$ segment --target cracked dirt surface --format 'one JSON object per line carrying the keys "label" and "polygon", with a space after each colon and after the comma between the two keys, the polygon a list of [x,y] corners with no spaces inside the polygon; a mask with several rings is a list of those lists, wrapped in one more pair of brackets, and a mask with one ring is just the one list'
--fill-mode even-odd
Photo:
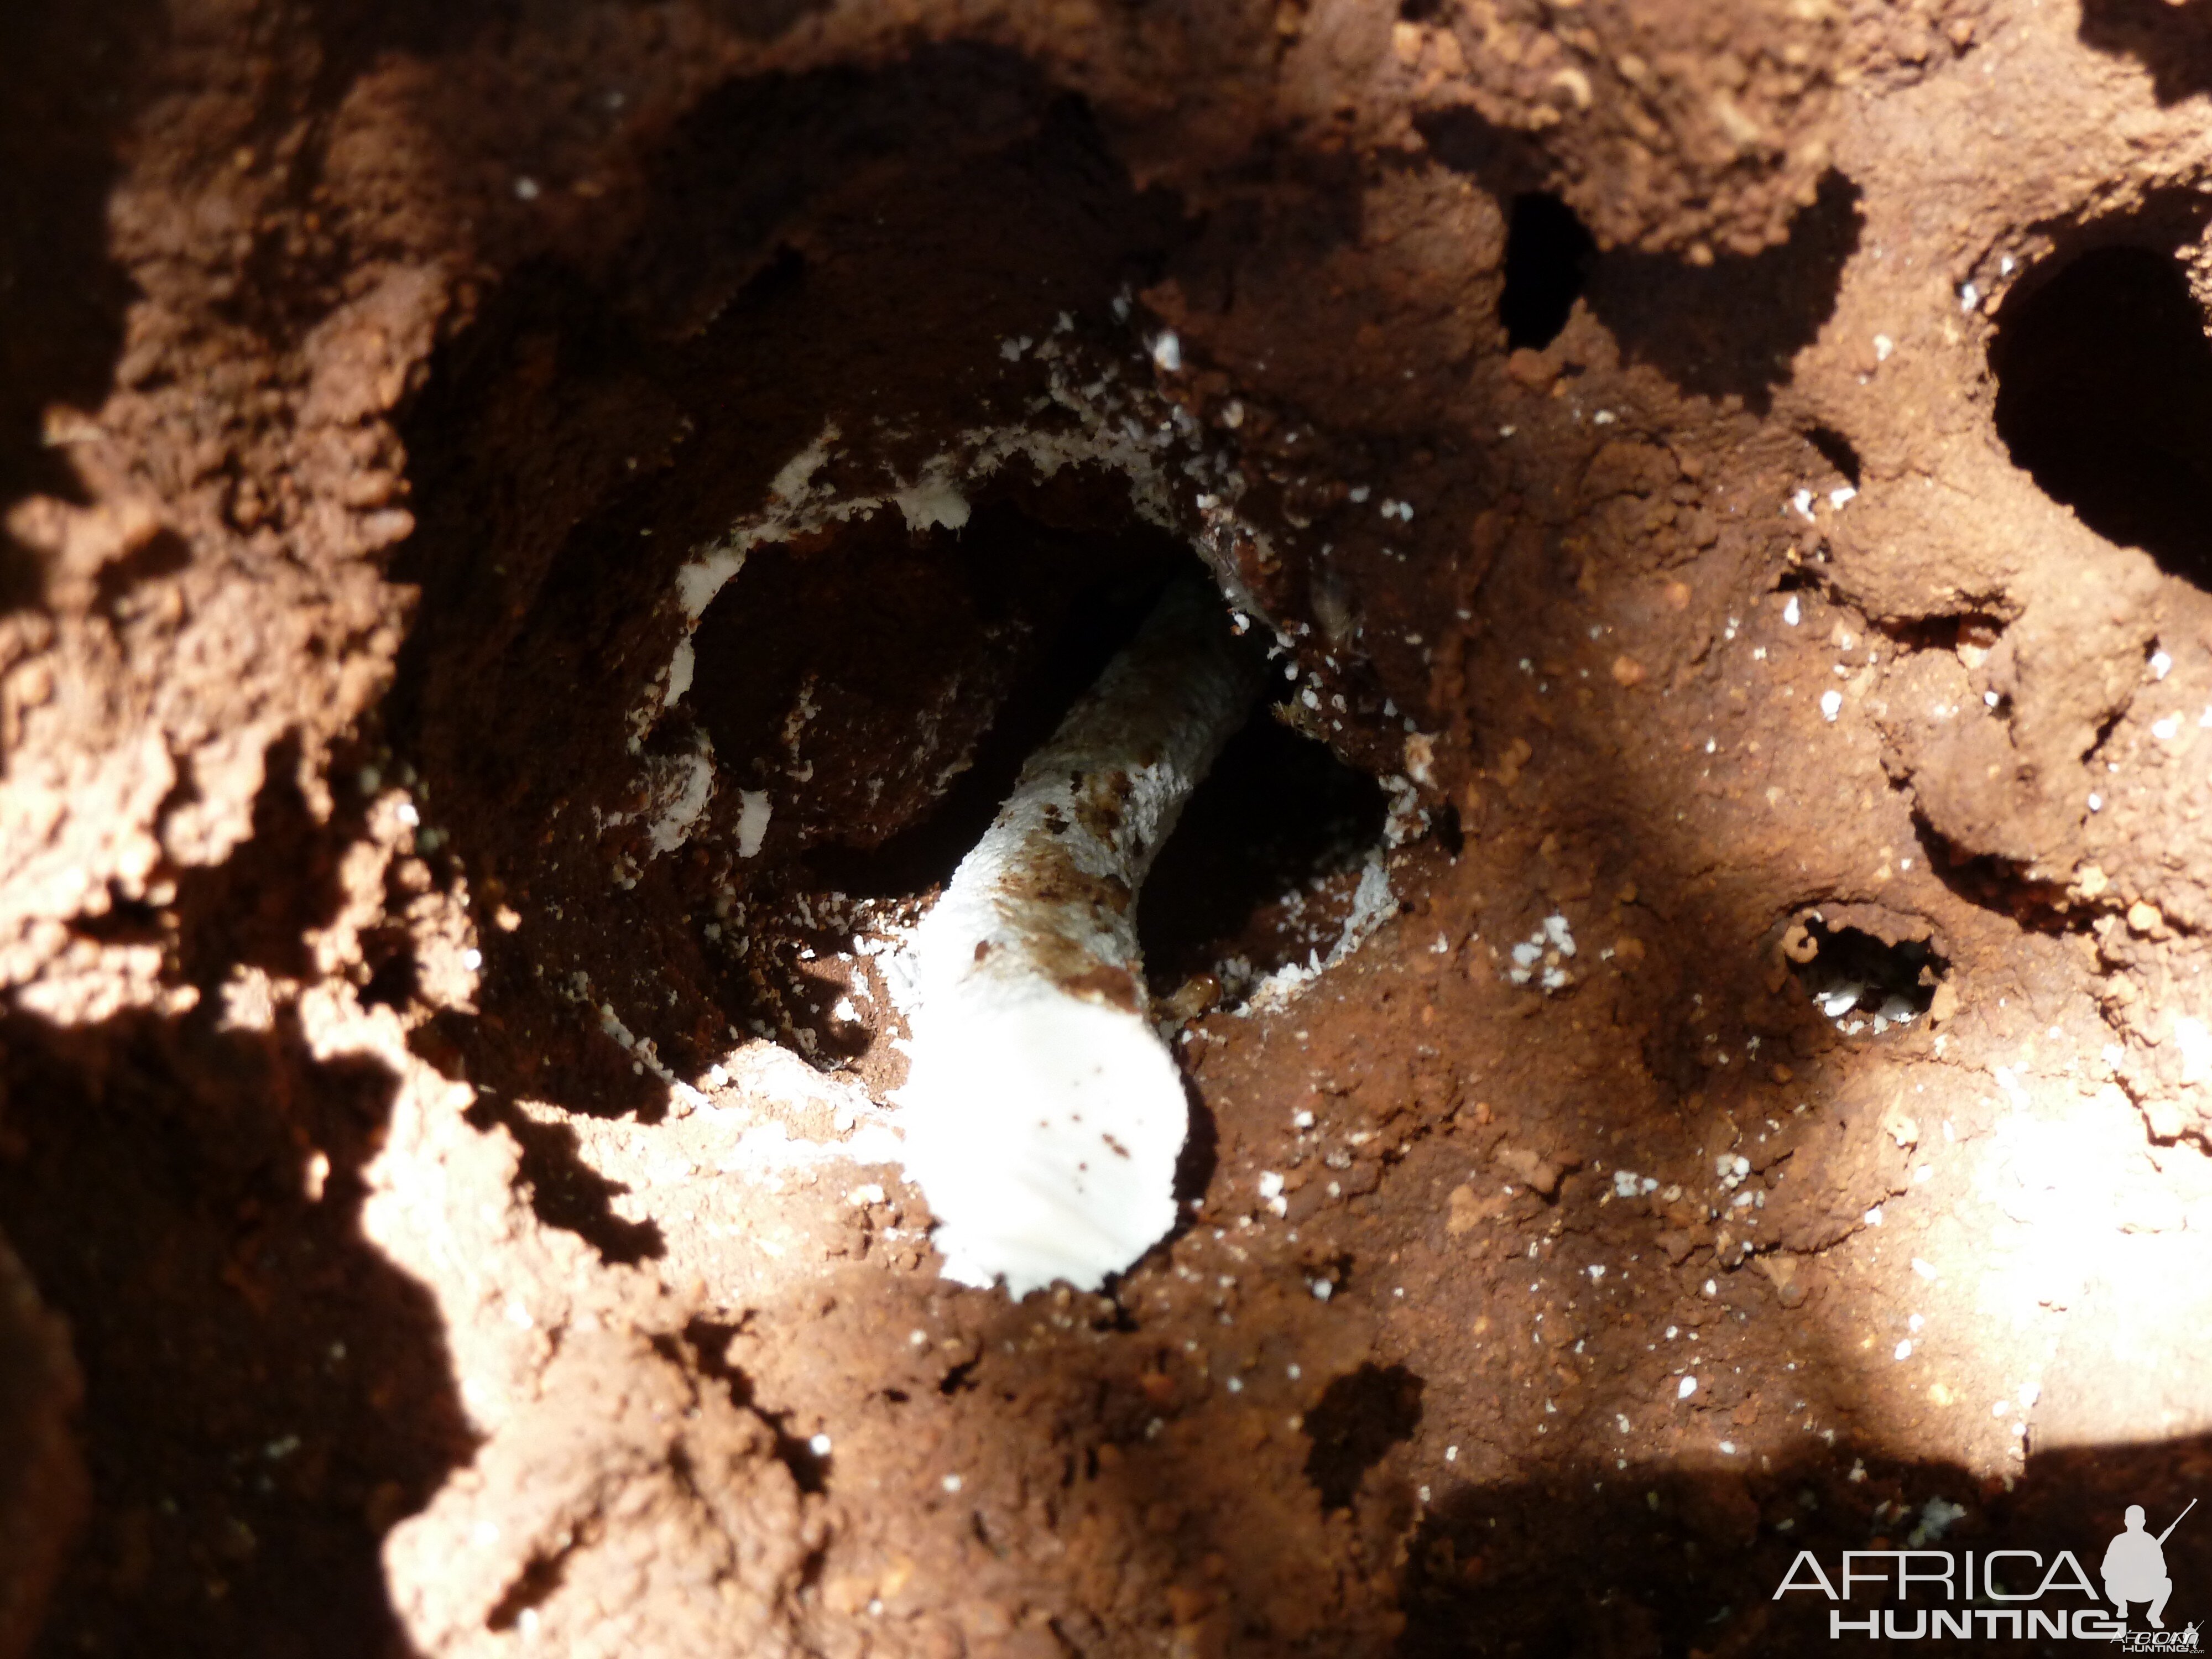
{"label": "cracked dirt surface", "polygon": [[[115,3],[0,19],[0,1653],[1757,1654],[1828,1642],[1826,1601],[1772,1595],[1803,1548],[2101,1549],[2130,1502],[2174,1515],[2212,1464],[2212,990],[2205,986],[2212,561],[2205,537],[2212,28],[2159,0],[2003,4],[806,4]],[[897,946],[1018,765],[1171,574],[1197,559],[1285,665],[1280,711],[1241,738],[1143,898],[1152,988],[1192,1086],[1185,1224],[1098,1296],[950,1286],[897,1162]],[[2208,1531],[2170,1540],[2179,1619],[2204,1618]]]}

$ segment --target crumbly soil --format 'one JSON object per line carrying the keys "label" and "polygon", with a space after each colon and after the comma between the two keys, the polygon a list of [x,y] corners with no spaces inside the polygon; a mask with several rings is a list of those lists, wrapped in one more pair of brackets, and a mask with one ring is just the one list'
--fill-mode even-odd
{"label": "crumbly soil", "polygon": [[[2130,1502],[2164,1527],[2212,1474],[2212,793],[2211,35],[2197,9],[2143,0],[1217,4],[339,0],[27,0],[0,16],[0,1655],[1753,1656],[1828,1647],[1826,1600],[1774,1593],[1801,1549],[2071,1549],[2092,1571]],[[1199,563],[1278,656],[1281,688],[1193,804],[1139,903],[1156,1008],[1191,1084],[1183,1225],[1099,1294],[979,1292],[939,1278],[926,1201],[897,1166],[897,946],[1040,740],[1175,574]],[[2212,1520],[2192,1516],[2167,1542],[2174,1625],[2212,1615]]]}

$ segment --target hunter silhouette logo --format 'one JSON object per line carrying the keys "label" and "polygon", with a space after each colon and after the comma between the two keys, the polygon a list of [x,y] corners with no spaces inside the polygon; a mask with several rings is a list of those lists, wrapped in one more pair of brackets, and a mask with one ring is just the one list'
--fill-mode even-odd
{"label": "hunter silhouette logo", "polygon": [[[2162,1544],[2197,1502],[2194,1498],[2164,1531],[2154,1537],[2145,1532],[2146,1513],[2142,1504],[2130,1505],[2124,1514],[2124,1530],[2113,1537],[2106,1552],[2100,1571],[2107,1595],[2123,1622],[2128,1618],[2131,1601],[2148,1602],[2148,1622],[2154,1629],[2164,1629],[2162,1614],[2173,1587],[2164,1562]],[[2196,1627],[2192,1623],[2187,1633],[2193,1637]]]}

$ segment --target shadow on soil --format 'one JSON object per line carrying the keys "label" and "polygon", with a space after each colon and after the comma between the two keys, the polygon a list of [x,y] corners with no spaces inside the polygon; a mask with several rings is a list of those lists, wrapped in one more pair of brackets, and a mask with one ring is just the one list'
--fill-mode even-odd
{"label": "shadow on soil", "polygon": [[[108,197],[118,171],[115,147],[137,109],[133,68],[141,43],[158,32],[157,7],[139,0],[89,9],[58,0],[15,0],[0,10],[0,510],[34,491],[79,501],[84,497],[64,447],[48,444],[42,428],[47,407],[57,403],[90,415],[107,398],[123,338],[123,316],[136,291],[108,254]],[[37,600],[43,581],[36,557],[0,533],[0,613]]]}
{"label": "shadow on soil", "polygon": [[1723,253],[1702,268],[1673,256],[1619,251],[1600,258],[1593,269],[1587,295],[1591,310],[1616,335],[1627,358],[1650,363],[1686,393],[1713,398],[1737,395],[1754,412],[1765,412],[1774,389],[1789,380],[1795,356],[1814,341],[1834,309],[1844,267],[1857,247],[1861,224],[1856,186],[1832,169],[1822,178],[1815,201],[1792,218],[1787,241],[1750,256]]}
{"label": "shadow on soil", "polygon": [[1735,396],[1756,414],[1766,412],[1774,390],[1789,380],[1795,356],[1814,341],[1833,312],[1844,266],[1857,247],[1861,227],[1858,188],[1837,170],[1823,175],[1814,200],[1792,217],[1786,241],[1753,255],[1722,253],[1701,267],[1680,256],[1620,249],[1600,252],[1570,211],[1540,190],[1544,167],[1526,137],[1495,128],[1467,111],[1425,116],[1419,125],[1442,163],[1473,177],[1501,201],[1515,203],[1514,235],[1545,249],[1536,283],[1565,298],[1548,309],[1535,301],[1528,315],[1505,318],[1514,344],[1540,345],[1556,331],[1577,292],[1620,343],[1625,358],[1653,366],[1686,394],[1717,398]]}
{"label": "shadow on soil", "polygon": [[[20,1013],[5,1020],[5,1149],[0,1149],[0,1216],[49,1304],[66,1317],[87,1385],[80,1425],[94,1495],[93,1519],[57,1589],[39,1652],[288,1656],[305,1651],[385,1659],[404,1648],[384,1585],[379,1543],[391,1525],[424,1504],[472,1447],[452,1379],[441,1316],[426,1291],[362,1237],[362,1165],[374,1155],[392,1107],[394,1077],[373,1060],[316,1060],[289,1016],[267,1032],[222,1030],[208,1004],[179,1019],[132,1012],[67,1031]],[[307,1197],[313,1153],[329,1159],[319,1200]]]}
{"label": "shadow on soil", "polygon": [[2129,57],[2152,76],[2157,100],[2167,106],[2212,88],[2212,25],[2201,7],[2171,3],[2169,0],[2083,0],[2078,37],[2086,46],[2111,55]]}

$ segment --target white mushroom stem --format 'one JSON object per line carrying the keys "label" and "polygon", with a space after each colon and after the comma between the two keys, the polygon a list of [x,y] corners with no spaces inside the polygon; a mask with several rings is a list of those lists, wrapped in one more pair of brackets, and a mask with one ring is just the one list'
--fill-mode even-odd
{"label": "white mushroom stem", "polygon": [[1174,1224],[1173,1175],[1188,1127],[1182,1074],[1150,1021],[1135,926],[1136,895],[1190,793],[1248,715],[1265,678],[1258,656],[1232,639],[1214,596],[1194,583],[1171,587],[1130,644],[1025,767],[1009,799],[915,935],[909,1080],[899,1095],[908,1168],[933,1210],[947,1278],[982,1287],[1002,1277],[1015,1297],[1058,1279],[1089,1290],[1133,1263]]}

